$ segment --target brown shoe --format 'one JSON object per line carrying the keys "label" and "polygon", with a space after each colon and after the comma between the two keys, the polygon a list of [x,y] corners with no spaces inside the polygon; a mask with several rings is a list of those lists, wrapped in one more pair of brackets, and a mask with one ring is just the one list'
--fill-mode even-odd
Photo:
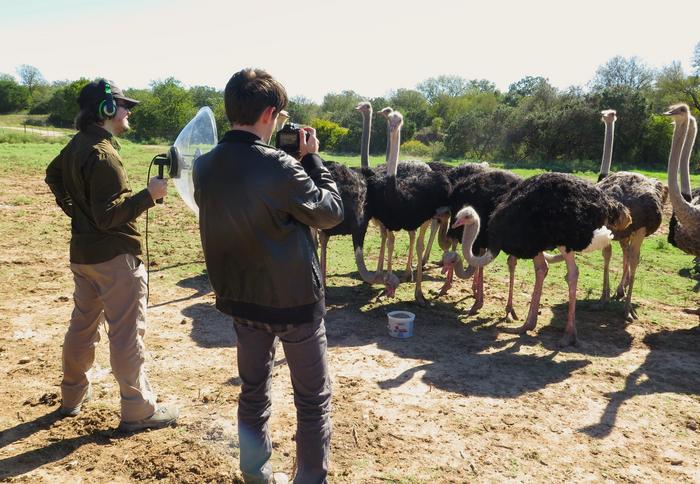
{"label": "brown shoe", "polygon": [[122,432],[133,432],[148,429],[156,429],[166,427],[176,422],[176,421],[179,416],[179,410],[177,406],[173,404],[166,405],[159,405],[154,413],[149,417],[141,420],[129,422],[121,421],[119,425],[118,430]]}

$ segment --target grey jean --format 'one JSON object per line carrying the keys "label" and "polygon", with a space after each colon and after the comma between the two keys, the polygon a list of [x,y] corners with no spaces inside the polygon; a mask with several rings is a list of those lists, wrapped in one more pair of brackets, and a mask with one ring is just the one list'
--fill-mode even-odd
{"label": "grey jean", "polygon": [[268,426],[271,409],[270,389],[277,337],[281,341],[290,372],[294,394],[294,402],[297,410],[296,459],[297,468],[294,483],[301,484],[325,483],[328,470],[331,433],[331,384],[326,357],[327,343],[324,321],[297,325],[270,325],[234,317],[234,324],[237,335],[237,357],[239,374],[242,381],[238,410],[238,420],[240,451],[240,468],[246,483],[271,483],[272,471],[269,461],[272,451],[272,446]]}

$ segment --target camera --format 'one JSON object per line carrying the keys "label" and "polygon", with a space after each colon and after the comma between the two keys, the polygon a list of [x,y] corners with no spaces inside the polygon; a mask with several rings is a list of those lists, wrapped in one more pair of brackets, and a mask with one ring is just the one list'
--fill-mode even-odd
{"label": "camera", "polygon": [[[276,147],[293,156],[298,156],[300,151],[299,138],[299,134],[303,128],[297,124],[291,123],[287,123],[276,133]],[[305,134],[305,139],[308,140],[310,132],[306,131]]]}

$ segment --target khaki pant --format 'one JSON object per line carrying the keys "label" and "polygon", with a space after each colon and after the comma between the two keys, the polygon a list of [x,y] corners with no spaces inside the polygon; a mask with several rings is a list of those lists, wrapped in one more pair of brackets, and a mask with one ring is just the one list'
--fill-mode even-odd
{"label": "khaki pant", "polygon": [[110,345],[110,359],[112,371],[120,387],[122,420],[127,422],[144,419],[152,415],[156,408],[156,396],[152,391],[144,368],[145,348],[143,339],[146,327],[146,290],[147,276],[145,266],[132,254],[122,254],[106,262],[95,264],[71,264],[75,284],[74,301],[75,305],[68,330],[65,336],[63,348],[63,379],[61,388],[64,407],[76,407],[86,395],[89,385],[87,373],[94,361],[96,344],[100,339],[98,330],[101,323],[106,320]]}

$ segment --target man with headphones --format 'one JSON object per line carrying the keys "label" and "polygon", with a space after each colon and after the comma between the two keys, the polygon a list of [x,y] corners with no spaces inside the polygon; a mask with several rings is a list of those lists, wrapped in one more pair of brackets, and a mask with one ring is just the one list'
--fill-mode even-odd
{"label": "man with headphones", "polygon": [[86,85],[81,91],[78,100],[80,111],[75,121],[78,132],[47,167],[45,180],[56,198],[57,205],[71,218],[70,264],[74,277],[74,307],[63,347],[62,405],[59,411],[62,416],[77,416],[83,404],[91,399],[92,391],[87,373],[93,364],[100,324],[106,320],[110,346],[110,358],[112,371],[120,387],[121,401],[121,417],[120,430],[127,431],[165,427],[175,422],[179,412],[175,405],[157,404],[145,372],[146,289],[147,272],[140,258],[142,251],[141,238],[135,222],[138,216],[155,205],[155,200],[164,197],[167,191],[167,180],[152,177],[146,188],[136,193],[132,191],[118,151],[120,145],[115,137],[129,130],[129,113],[138,101],[125,96],[114,83],[101,79]]}

